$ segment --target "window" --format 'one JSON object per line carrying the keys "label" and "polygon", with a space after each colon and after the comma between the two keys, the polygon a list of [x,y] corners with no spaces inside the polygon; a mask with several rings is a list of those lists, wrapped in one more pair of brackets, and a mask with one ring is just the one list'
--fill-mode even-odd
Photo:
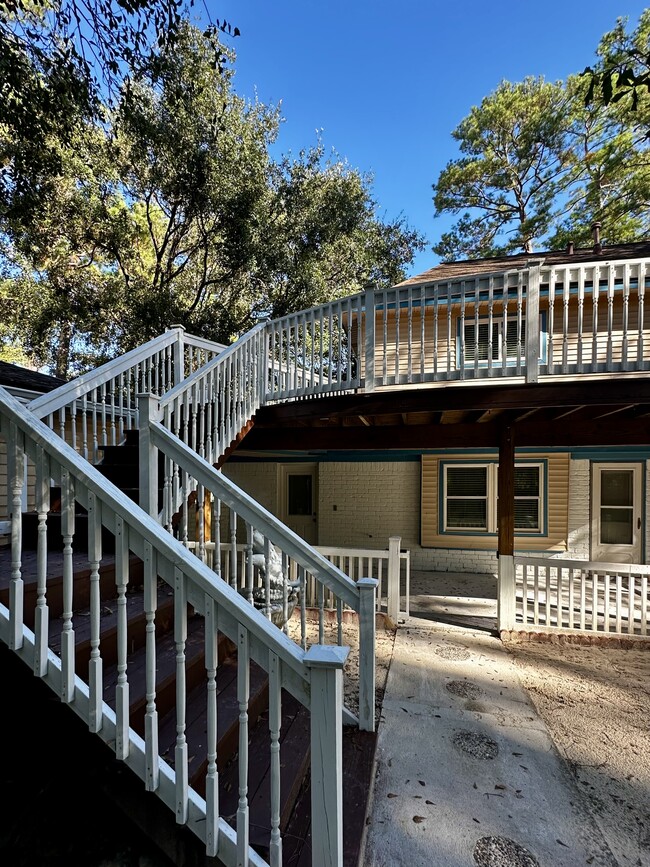
{"label": "window", "polygon": [[[442,531],[456,534],[497,533],[498,464],[494,462],[482,463],[442,463]],[[543,533],[543,499],[544,462],[516,464],[514,476],[514,519],[516,533]]]}
{"label": "window", "polygon": [[[495,315],[492,322],[492,332],[490,341],[490,325],[488,319],[478,319],[478,327],[475,318],[468,317],[464,320],[463,341],[460,333],[461,323],[459,319],[458,361],[460,366],[462,356],[464,366],[473,365],[476,361],[480,364],[501,364],[503,359],[503,319]],[[526,328],[525,318],[519,324],[516,319],[510,318],[506,324],[505,343],[506,361],[511,364],[516,364],[518,359],[524,364],[526,348],[525,342]],[[543,360],[545,342],[544,338],[545,316],[543,312],[540,316],[540,359]]]}

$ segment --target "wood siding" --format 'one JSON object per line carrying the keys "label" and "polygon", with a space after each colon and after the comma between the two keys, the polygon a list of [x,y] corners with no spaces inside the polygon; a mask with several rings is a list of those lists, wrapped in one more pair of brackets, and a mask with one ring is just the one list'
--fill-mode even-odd
{"label": "wood siding", "polygon": [[[547,487],[545,501],[547,520],[546,534],[542,536],[525,534],[515,536],[515,551],[566,551],[568,535],[569,465],[569,453],[538,453],[517,456],[517,463],[543,460],[547,462]],[[462,456],[456,455],[448,459],[441,456],[423,455],[422,461],[421,506],[421,547],[442,548],[460,548],[476,550],[497,550],[497,534],[460,535],[455,533],[441,533],[439,509],[440,501],[440,462],[444,460],[464,461]],[[495,462],[495,454],[477,455],[471,454],[471,461]]]}

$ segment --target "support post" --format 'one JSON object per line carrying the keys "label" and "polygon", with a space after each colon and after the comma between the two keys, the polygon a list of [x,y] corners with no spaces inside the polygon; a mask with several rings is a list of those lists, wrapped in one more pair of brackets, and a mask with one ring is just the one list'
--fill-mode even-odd
{"label": "support post", "polygon": [[155,421],[159,421],[161,416],[158,399],[150,394],[138,394],[139,422],[139,506],[151,516],[157,519],[158,515],[158,450],[152,443],[150,424]]}
{"label": "support post", "polygon": [[526,382],[534,383],[538,381],[539,373],[540,340],[539,311],[540,271],[543,260],[528,261],[528,282],[526,300],[526,322],[525,345],[526,377]]}
{"label": "support post", "polygon": [[375,647],[376,625],[376,594],[378,583],[377,579],[369,578],[361,578],[357,583],[359,590],[359,729],[366,731],[375,732]]}
{"label": "support post", "polygon": [[329,645],[313,645],[305,656],[305,664],[310,668],[311,678],[311,801],[312,867],[342,867],[343,862],[342,793],[342,715],[343,693],[342,670],[349,651],[348,647]]}
{"label": "support post", "polygon": [[375,388],[375,290],[371,288],[365,291],[365,308],[364,323],[365,327],[364,370],[364,388],[365,392],[372,392]]}
{"label": "support post", "polygon": [[499,561],[498,582],[498,631],[513,629],[515,624],[515,580],[514,557],[514,478],[515,456],[514,433],[512,427],[504,426],[501,432],[499,452],[497,517],[498,523],[498,557]]}
{"label": "support post", "polygon": [[395,536],[390,536],[389,541],[388,576],[387,579],[387,614],[396,625],[399,619],[400,607],[400,557],[401,537]]}
{"label": "support post", "polygon": [[174,387],[185,379],[184,352],[184,342],[185,328],[181,325],[175,325],[171,327],[177,331],[177,338],[173,346]]}

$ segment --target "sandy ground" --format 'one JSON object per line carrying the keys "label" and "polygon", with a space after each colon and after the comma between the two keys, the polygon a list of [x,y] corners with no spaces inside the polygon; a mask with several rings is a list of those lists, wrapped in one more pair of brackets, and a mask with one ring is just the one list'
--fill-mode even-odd
{"label": "sandy ground", "polygon": [[568,764],[591,813],[620,864],[650,867],[650,651],[600,646],[563,645],[532,643],[521,644],[508,643],[508,648],[514,656],[520,679],[549,731],[559,751]]}
{"label": "sandy ground", "polygon": [[[351,712],[357,715],[359,706],[358,695],[359,654],[358,627],[356,623],[343,623],[343,644],[351,647],[344,669],[344,698],[345,704]],[[395,630],[385,627],[383,618],[378,615],[376,626],[376,682],[375,699],[376,718],[378,721],[394,646]],[[335,624],[326,624],[324,628],[324,644],[337,644],[337,628]],[[289,636],[296,642],[300,642],[300,620],[295,614],[289,622]],[[307,647],[314,643],[318,643],[318,623],[313,621],[307,623]]]}
{"label": "sandy ground", "polygon": [[[508,643],[520,679],[572,774],[588,808],[621,866],[650,867],[650,650],[607,646],[540,643]],[[411,579],[412,614],[419,617],[482,629],[496,628],[496,579],[492,576],[451,573],[413,572]]]}

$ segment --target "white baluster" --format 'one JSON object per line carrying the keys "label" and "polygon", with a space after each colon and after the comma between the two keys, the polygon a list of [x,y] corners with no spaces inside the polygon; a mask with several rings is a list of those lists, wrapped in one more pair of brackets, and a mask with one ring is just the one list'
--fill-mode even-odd
{"label": "white baluster", "polygon": [[42,678],[47,673],[48,651],[49,615],[46,594],[47,568],[48,557],[47,534],[47,515],[50,504],[50,468],[49,457],[39,445],[36,451],[36,487],[35,494],[38,519],[37,554],[37,597],[35,615],[35,630],[34,674]]}
{"label": "white baluster", "polygon": [[554,338],[555,316],[554,312],[556,275],[555,269],[550,268],[548,278],[548,311],[547,334],[547,370],[549,374],[554,373],[553,367],[554,361]]}
{"label": "white baluster", "polygon": [[394,290],[395,304],[395,380],[395,384],[399,383],[400,365],[400,313],[399,290]]}
{"label": "white baluster", "polygon": [[102,726],[103,680],[103,668],[100,650],[100,610],[101,606],[99,569],[102,556],[101,543],[101,504],[97,499],[94,493],[88,492],[88,546],[90,570],[90,641],[89,682],[89,731],[94,732],[100,731]]}
{"label": "white baluster", "polygon": [[489,378],[493,372],[494,350],[493,341],[494,319],[494,276],[490,275],[488,279],[488,321],[487,326],[488,330],[487,337],[487,374]]}
{"label": "white baluster", "polygon": [[9,427],[9,461],[8,472],[12,490],[11,513],[11,571],[10,594],[10,634],[9,645],[12,650],[19,650],[23,645],[24,593],[24,584],[22,576],[22,505],[25,468],[24,436],[12,422]]}
{"label": "white baluster", "polygon": [[585,279],[585,270],[582,266],[578,268],[578,317],[577,364],[578,372],[582,372],[583,359],[584,337],[584,309],[585,291],[584,287]]}
{"label": "white baluster", "polygon": [[218,641],[216,604],[213,598],[206,594],[205,599],[205,664],[207,676],[207,742],[206,746],[207,760],[206,785],[206,853],[210,858],[216,855],[218,847],[219,797],[217,758],[217,692],[216,673],[218,662]]}
{"label": "white baluster", "polygon": [[[357,583],[359,590],[359,726],[360,730],[375,731],[375,626],[376,596],[378,581],[370,577],[363,577]],[[339,645],[342,637],[339,633]]]}
{"label": "white baluster", "polygon": [[638,294],[638,312],[637,310],[638,321],[637,358],[637,369],[642,370],[641,364],[644,360],[644,307],[646,276],[646,264],[643,262],[639,264],[639,271],[637,292]]}
{"label": "white baluster", "polygon": [[115,701],[116,707],[116,757],[124,761],[129,755],[129,685],[127,677],[127,607],[126,592],[129,580],[129,553],[128,530],[122,518],[116,515],[115,530],[115,575],[117,598],[117,680]]}
{"label": "white baluster", "polygon": [[145,785],[147,791],[157,791],[159,783],[158,717],[156,706],[156,654],[155,617],[157,606],[157,575],[154,551],[150,542],[144,542],[144,609],[146,622],[145,633],[146,665],[145,754]]}
{"label": "white baluster", "polygon": [[61,698],[63,702],[70,703],[74,696],[75,650],[75,639],[72,621],[73,607],[73,552],[72,545],[75,528],[75,515],[74,482],[68,470],[63,470],[61,474],[61,494],[62,498],[61,515],[63,543],[63,599],[61,649]]}
{"label": "white baluster", "polygon": [[598,356],[598,309],[600,290],[600,270],[598,266],[594,266],[592,273],[592,333],[591,366],[593,371],[597,370]]}
{"label": "white baluster", "polygon": [[479,292],[480,282],[478,278],[474,278],[474,362],[473,366],[475,379],[478,375],[479,371],[479,356],[480,352],[479,347],[479,336],[480,290]]}
{"label": "white baluster", "polygon": [[629,307],[630,291],[631,271],[629,263],[626,263],[624,267],[623,294],[622,331],[622,356],[621,358],[623,370],[629,370],[628,356],[629,354]]}
{"label": "white baluster", "polygon": [[608,275],[607,296],[607,329],[608,333],[607,338],[607,355],[606,359],[607,365],[607,369],[611,370],[613,359],[613,342],[614,314],[613,308],[614,304],[615,282],[615,271],[614,266],[610,266]]}
{"label": "white baluster", "polygon": [[237,867],[248,867],[249,859],[249,816],[248,793],[248,765],[249,761],[248,748],[248,706],[250,690],[249,637],[247,630],[240,623],[238,628],[237,683],[237,691],[239,710],[239,744],[238,759],[239,783],[238,787],[239,797],[236,822],[237,834]]}
{"label": "white baluster", "polygon": [[175,749],[176,819],[177,824],[186,824],[188,816],[188,749],[185,732],[186,726],[186,689],[185,646],[187,638],[187,601],[186,578],[180,569],[174,568],[174,637],[176,652],[176,729],[177,733]]}
{"label": "white baluster", "polygon": [[247,523],[246,526],[246,598],[249,603],[253,605],[253,526]]}
{"label": "white baluster", "polygon": [[270,867],[282,867],[282,840],[280,834],[281,778],[280,747],[281,707],[281,684],[280,661],[277,655],[270,651],[269,656],[269,720],[270,742],[270,800],[271,818],[270,855]]}
{"label": "white baluster", "polygon": [[264,542],[264,559],[265,563],[264,576],[265,602],[265,615],[270,621],[271,617],[271,608],[270,585],[270,540],[265,537]]}
{"label": "white baluster", "polygon": [[238,590],[237,568],[237,515],[230,507],[230,544],[231,548],[230,561],[230,584],[232,588]]}

